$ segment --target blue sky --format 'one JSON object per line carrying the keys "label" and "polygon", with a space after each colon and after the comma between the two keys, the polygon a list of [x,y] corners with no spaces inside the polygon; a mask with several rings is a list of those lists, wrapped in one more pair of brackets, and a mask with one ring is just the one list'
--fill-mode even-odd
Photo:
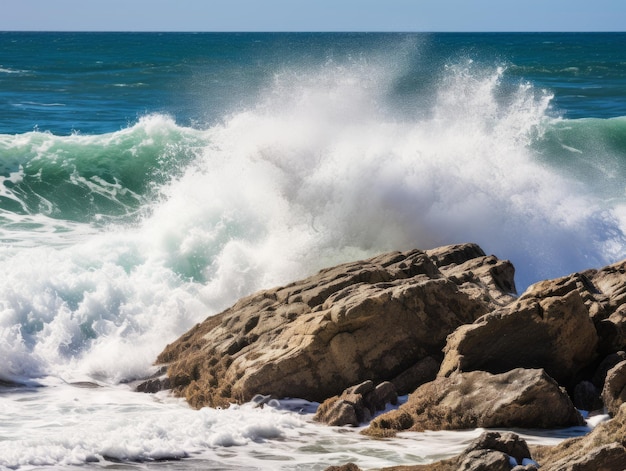
{"label": "blue sky", "polygon": [[329,0],[33,0],[5,0],[0,16],[0,30],[143,31],[622,31],[626,30],[626,0]]}

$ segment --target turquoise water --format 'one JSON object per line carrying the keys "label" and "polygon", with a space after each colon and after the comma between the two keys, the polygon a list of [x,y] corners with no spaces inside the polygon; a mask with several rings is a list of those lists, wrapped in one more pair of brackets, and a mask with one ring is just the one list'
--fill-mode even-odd
{"label": "turquoise water", "polygon": [[[246,408],[226,415],[214,410],[163,425],[162,416],[188,416],[184,405],[162,398],[127,395],[126,384],[151,372],[155,355],[187,329],[253,291],[292,281],[327,266],[388,251],[471,241],[516,265],[518,291],[539,280],[610,263],[626,257],[626,34],[264,34],[0,33],[0,336],[0,379],[48,386],[46,394],[27,390],[0,396],[0,467],[66,466],[105,461],[104,455],[127,461],[198,455],[207,462],[266,469],[309,467],[338,437],[296,414],[279,410],[260,418]],[[394,446],[371,452],[370,443],[346,431],[348,439],[325,464],[349,458],[371,467],[416,461]],[[106,393],[96,394],[94,409],[70,406],[73,400],[91,402],[95,398],[66,384],[75,381],[98,382]],[[453,451],[449,440],[444,451],[428,436],[420,460]],[[198,438],[187,437],[184,424],[192,419],[202,431]],[[276,446],[264,464],[259,440]],[[87,432],[80,423],[91,414],[100,422]],[[297,456],[297,463],[279,464],[289,456]],[[124,446],[116,448],[117,436],[125,436]],[[32,410],[46,410],[45,420]]]}

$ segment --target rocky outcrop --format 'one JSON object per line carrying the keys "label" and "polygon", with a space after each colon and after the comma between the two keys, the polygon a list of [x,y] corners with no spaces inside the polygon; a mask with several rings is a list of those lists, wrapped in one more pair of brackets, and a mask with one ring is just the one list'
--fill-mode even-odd
{"label": "rocky outcrop", "polygon": [[[334,425],[358,425],[368,420],[399,394],[411,393],[408,401],[397,410],[376,417],[365,433],[385,437],[401,430],[522,427],[549,428],[581,424],[582,419],[568,396],[568,391],[579,407],[591,410],[605,406],[615,418],[597,427],[588,437],[566,441],[557,447],[532,449],[533,457],[547,470],[623,469],[626,406],[621,405],[626,397],[626,260],[598,270],[591,270],[535,284],[516,298],[512,264],[485,254],[476,244],[462,244],[421,251],[394,252],[328,269],[306,279],[248,296],[218,315],[206,319],[169,346],[161,354],[156,362],[167,367],[167,376],[157,375],[137,387],[149,393],[167,386],[195,407],[219,406],[263,398],[297,397],[321,402],[316,419]],[[509,438],[484,436],[480,446],[469,447],[461,456],[429,465],[406,467],[401,469],[458,470],[499,469],[532,470],[538,467],[529,457],[499,446]]]}
{"label": "rocky outcrop", "polygon": [[488,428],[523,427],[530,428],[551,428],[580,425],[584,422],[564,390],[542,370],[516,369],[506,373],[495,375],[480,371],[465,373],[458,373],[450,377],[439,377],[434,381],[419,387],[400,408],[382,415],[373,420],[364,433],[375,436],[390,436],[399,431],[452,430],[481,427]]}
{"label": "rocky outcrop", "polygon": [[448,338],[444,358],[439,375],[448,376],[454,372],[480,370],[499,373],[516,368],[541,368],[562,384],[568,384],[576,377],[577,373],[595,359],[598,337],[587,307],[585,298],[577,288],[576,280],[571,277],[534,285],[516,301],[484,316],[472,324],[460,327]]}
{"label": "rocky outcrop", "polygon": [[257,293],[241,300],[229,309],[204,321],[165,349],[156,362],[168,365],[168,376],[172,389],[195,407],[224,405],[230,402],[247,401],[256,394],[301,398],[320,401],[338,394],[349,386],[368,380],[378,383],[395,379],[406,387],[416,387],[419,383],[409,371],[422,375],[421,381],[429,380],[431,375],[428,365],[439,361],[447,336],[459,326],[470,323],[514,298],[508,291],[514,290],[513,269],[510,263],[488,256],[475,244],[464,244],[425,252],[417,250],[385,254],[365,261],[349,263],[325,270],[307,279],[282,287]]}

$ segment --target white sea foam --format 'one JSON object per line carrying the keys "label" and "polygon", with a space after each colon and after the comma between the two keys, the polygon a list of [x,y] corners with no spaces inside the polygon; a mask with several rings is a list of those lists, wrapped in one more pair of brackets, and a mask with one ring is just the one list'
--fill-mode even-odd
{"label": "white sea foam", "polygon": [[[448,67],[428,111],[394,113],[386,99],[395,74],[360,62],[351,67],[329,64],[316,72],[281,72],[256,108],[233,114],[221,124],[203,131],[180,129],[168,117],[150,116],[129,129],[103,136],[70,136],[62,138],[36,133],[3,139],[8,150],[26,146],[36,159],[60,159],[70,146],[98,149],[131,140],[123,149],[135,149],[172,139],[192,146],[197,157],[169,182],[158,189],[158,198],[144,204],[145,218],[131,226],[100,227],[48,218],[40,214],[6,214],[3,238],[12,242],[0,250],[4,278],[0,288],[0,327],[7,360],[0,368],[4,376],[83,375],[118,381],[143,375],[161,348],[196,323],[255,290],[291,281],[326,266],[390,250],[431,247],[448,243],[476,241],[487,251],[515,262],[521,287],[537,280],[606,263],[624,253],[622,213],[604,205],[583,183],[566,179],[535,159],[531,146],[553,119],[546,116],[551,97],[523,83],[503,97],[500,88],[504,70],[480,70],[470,63]],[[123,189],[118,184],[96,179],[83,180],[77,182],[100,196],[114,200]],[[32,229],[21,234],[32,243],[20,240],[20,223]]]}
{"label": "white sea foam", "polygon": [[[143,462],[144,466],[155,460],[187,460],[191,463],[213,463],[226,469],[287,470],[308,469],[321,470],[330,465],[351,461],[366,469],[398,464],[423,463],[460,453],[483,429],[454,432],[401,433],[398,438],[383,440],[371,439],[360,434],[361,428],[323,426],[312,422],[312,415],[317,404],[301,401],[282,401],[260,408],[251,403],[222,410],[206,408],[196,411],[189,408],[181,401],[162,394],[148,395],[135,393],[123,387],[72,385],[48,381],[45,388],[0,395],[0,469],[34,469],[41,466],[55,468],[89,464],[99,468],[116,461],[126,462],[130,470],[133,462]],[[567,430],[553,431],[553,437],[523,436],[533,443],[555,443],[573,433]]]}
{"label": "white sea foam", "polygon": [[[155,199],[141,203],[145,216],[133,224],[102,227],[35,214],[5,214],[0,255],[0,379],[56,381],[98,380],[107,385],[104,389],[86,390],[52,385],[33,393],[1,394],[0,457],[4,466],[71,465],[105,457],[136,460],[202,455],[204,459],[268,469],[326,465],[351,460],[367,467],[416,462],[457,452],[474,433],[412,435],[410,452],[403,441],[373,442],[349,430],[321,428],[295,413],[271,408],[191,411],[175,401],[153,402],[150,396],[132,395],[117,383],[145,376],[162,348],[196,323],[254,290],[292,281],[325,266],[390,250],[431,247],[447,243],[476,241],[487,251],[515,262],[521,287],[537,280],[607,263],[624,254],[624,211],[609,207],[582,182],[568,179],[537,159],[532,146],[554,119],[549,117],[550,96],[522,83],[504,98],[501,92],[502,70],[481,70],[470,63],[448,67],[438,90],[424,109],[395,113],[386,100],[396,72],[359,63],[351,67],[329,64],[320,70],[280,73],[256,108],[236,113],[210,129],[181,131],[169,117],[151,116],[130,128],[107,136],[68,136],[61,145],[112,146],[129,134],[147,145],[176,135],[180,145],[190,144],[197,157],[155,192]],[[33,133],[21,136],[37,159],[55,158],[60,138]],[[109,182],[87,180],[93,191],[109,197],[122,189]],[[20,417],[17,428],[12,423],[12,416]]]}

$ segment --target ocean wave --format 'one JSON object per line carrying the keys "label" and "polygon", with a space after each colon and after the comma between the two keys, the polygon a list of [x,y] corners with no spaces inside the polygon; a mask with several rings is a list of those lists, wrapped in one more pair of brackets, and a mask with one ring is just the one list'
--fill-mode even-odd
{"label": "ocean wave", "polygon": [[[83,376],[116,383],[143,376],[162,347],[196,323],[255,290],[286,283],[324,267],[382,252],[471,241],[517,265],[517,285],[522,290],[532,282],[610,263],[625,255],[626,206],[623,200],[623,120],[568,120],[555,117],[551,95],[525,82],[510,83],[503,67],[486,67],[465,61],[447,65],[431,97],[416,108],[395,109],[399,69],[359,59],[348,65],[330,62],[317,69],[282,70],[254,107],[225,116],[221,123],[205,129],[183,128],[166,116],[152,115],[121,131],[104,135],[60,137],[45,133],[0,136],[2,237],[10,241],[39,236],[38,243],[11,242],[0,248],[5,281],[0,287],[0,345],[6,346],[0,371],[5,377]],[[591,136],[603,145],[606,165],[598,167],[598,148]],[[50,234],[71,241],[63,245],[47,242]],[[595,171],[577,172],[582,161]],[[613,189],[603,183],[613,171]],[[98,225],[98,216],[110,216]]]}
{"label": "ocean wave", "polygon": [[137,124],[117,132],[101,135],[84,135],[58,136],[45,132],[32,132],[16,135],[0,135],[0,214],[43,215],[59,220],[75,222],[96,222],[113,218],[133,216],[150,199],[158,185],[168,180],[193,157],[196,149],[204,144],[201,134],[192,129],[179,127],[168,116],[152,115],[141,119]]}

